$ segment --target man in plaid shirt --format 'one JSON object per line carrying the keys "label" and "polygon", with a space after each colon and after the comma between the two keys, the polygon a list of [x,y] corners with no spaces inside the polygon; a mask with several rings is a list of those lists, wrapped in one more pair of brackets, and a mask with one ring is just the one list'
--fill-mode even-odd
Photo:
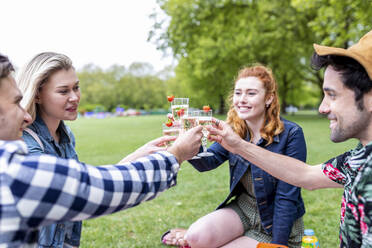
{"label": "man in plaid shirt", "polygon": [[[8,59],[0,54],[0,247],[34,246],[37,236],[39,226],[61,221],[76,221],[104,215],[135,206],[142,202],[155,198],[159,193],[176,184],[176,178],[179,166],[184,160],[192,158],[197,152],[200,146],[201,132],[201,127],[196,127],[181,135],[167,151],[160,151],[156,144],[169,140],[166,136],[149,143],[140,149],[140,151],[130,158],[133,162],[127,162],[120,165],[111,165],[94,167],[72,160],[68,160],[46,155],[28,155],[26,145],[20,139],[23,129],[31,122],[31,117],[20,105],[22,96],[11,73],[14,69]],[[137,157],[141,154],[151,154],[145,157]]]}

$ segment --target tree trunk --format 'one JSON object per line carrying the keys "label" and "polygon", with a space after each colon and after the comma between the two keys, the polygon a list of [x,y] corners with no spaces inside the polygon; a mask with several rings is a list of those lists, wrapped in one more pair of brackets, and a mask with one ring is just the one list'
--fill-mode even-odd
{"label": "tree trunk", "polygon": [[289,88],[289,83],[287,79],[287,75],[285,73],[282,77],[282,91],[281,97],[282,101],[281,108],[281,112],[282,114],[286,114],[287,100],[287,95]]}
{"label": "tree trunk", "polygon": [[219,110],[218,114],[223,114],[227,113],[224,111],[226,111],[225,106],[225,100],[222,94],[221,96],[220,94],[219,99],[220,97]]}

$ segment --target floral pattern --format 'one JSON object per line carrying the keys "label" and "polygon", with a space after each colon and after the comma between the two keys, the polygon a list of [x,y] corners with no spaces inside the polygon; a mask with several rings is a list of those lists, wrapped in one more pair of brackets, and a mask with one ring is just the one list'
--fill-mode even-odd
{"label": "floral pattern", "polygon": [[324,174],[332,180],[344,186],[344,191],[341,204],[340,229],[340,248],[350,248],[359,247],[363,248],[372,247],[372,161],[372,142],[364,147],[360,144],[354,149],[343,154],[324,163],[322,167]]}

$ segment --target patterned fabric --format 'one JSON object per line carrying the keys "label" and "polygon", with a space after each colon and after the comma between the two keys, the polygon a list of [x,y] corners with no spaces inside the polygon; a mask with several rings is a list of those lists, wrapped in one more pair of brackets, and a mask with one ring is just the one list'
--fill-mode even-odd
{"label": "patterned fabric", "polygon": [[372,158],[372,142],[363,147],[360,143],[356,148],[326,162],[322,166],[324,174],[334,181],[344,186],[344,191],[341,206],[340,231],[340,247],[361,247],[363,248],[372,247]]}
{"label": "patterned fabric", "polygon": [[176,178],[179,166],[174,156],[167,152],[159,152],[137,160],[133,162],[115,166],[111,165],[95,167],[72,160],[68,160],[46,155],[27,155],[27,150],[23,141],[0,142],[0,247],[18,247],[26,243],[34,244],[37,238],[37,228],[54,222],[70,220],[77,221],[108,214],[137,205],[141,202],[155,198],[159,193],[176,184]]}
{"label": "patterned fabric", "polygon": [[[262,224],[259,212],[257,205],[255,193],[253,187],[253,183],[251,170],[249,167],[241,181],[245,188],[247,192],[243,193],[226,206],[224,206],[234,210],[239,216],[242,222],[244,229],[244,236],[254,239],[260,242],[272,243],[272,235],[268,234],[262,226]],[[294,221],[288,240],[288,247],[293,248],[301,248],[302,238],[304,230],[304,225],[302,216]]]}

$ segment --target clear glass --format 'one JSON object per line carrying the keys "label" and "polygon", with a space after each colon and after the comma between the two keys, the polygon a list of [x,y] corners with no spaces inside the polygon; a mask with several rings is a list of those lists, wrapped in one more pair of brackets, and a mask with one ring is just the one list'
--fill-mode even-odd
{"label": "clear glass", "polygon": [[173,117],[175,120],[176,121],[180,121],[181,117],[188,114],[189,104],[189,98],[174,98],[172,102],[171,103],[171,108]]}
{"label": "clear glass", "polygon": [[[162,131],[163,135],[173,136],[177,136],[178,137],[181,130],[181,126],[175,125],[175,126],[173,125],[169,127],[165,124],[163,122],[162,127]],[[174,141],[169,141],[171,142],[166,142],[165,146],[167,147],[172,145]]]}
{"label": "clear glass", "polygon": [[212,110],[208,110],[210,111],[201,111],[200,110],[198,119],[199,121],[199,125],[202,125],[203,127],[202,131],[203,135],[202,140],[202,144],[203,152],[196,154],[200,157],[203,157],[214,156],[214,154],[210,152],[207,151],[207,139],[209,132],[205,127],[207,125],[212,125]]}
{"label": "clear glass", "polygon": [[199,113],[201,111],[189,111],[186,113],[181,118],[181,124],[182,128],[184,131],[188,131],[190,129],[199,125],[198,121]]}
{"label": "clear glass", "polygon": [[[184,132],[189,130],[190,129],[199,125],[199,121],[198,119],[200,111],[188,111],[186,114],[181,117],[181,121],[182,131]],[[200,157],[196,156],[195,156],[190,159],[200,159]]]}

